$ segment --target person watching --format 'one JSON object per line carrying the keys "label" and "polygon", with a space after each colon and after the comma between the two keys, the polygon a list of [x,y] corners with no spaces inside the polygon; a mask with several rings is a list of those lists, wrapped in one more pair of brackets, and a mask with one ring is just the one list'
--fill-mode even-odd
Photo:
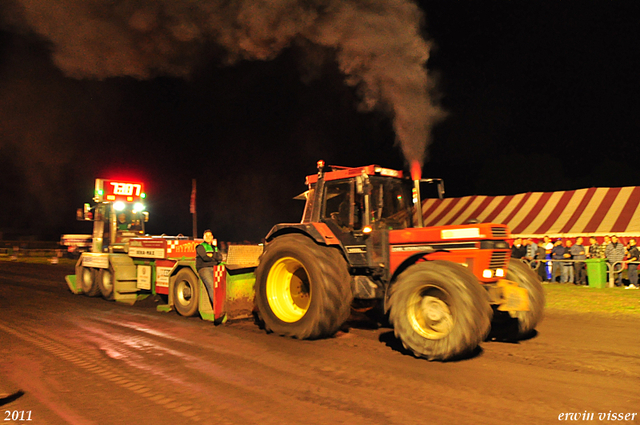
{"label": "person watching", "polygon": [[629,242],[628,257],[628,276],[630,283],[626,289],[639,289],[638,282],[638,261],[640,258],[640,251],[636,244],[636,240],[632,238]]}
{"label": "person watching", "polygon": [[609,265],[609,271],[614,274],[615,282],[615,286],[618,287],[622,286],[622,262],[625,256],[625,248],[622,243],[620,243],[616,235],[611,235],[611,242],[606,246],[605,250],[605,254],[607,261]]}
{"label": "person watching", "polygon": [[586,279],[585,266],[584,260],[586,259],[586,250],[583,245],[583,238],[579,236],[576,240],[576,244],[570,248],[570,252],[574,260],[578,260],[574,263],[575,275],[575,284],[585,286],[587,283]]}

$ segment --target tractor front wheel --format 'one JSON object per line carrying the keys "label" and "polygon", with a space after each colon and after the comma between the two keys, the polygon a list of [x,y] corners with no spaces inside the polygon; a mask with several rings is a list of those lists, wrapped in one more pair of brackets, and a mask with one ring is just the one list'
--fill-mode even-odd
{"label": "tractor front wheel", "polygon": [[393,325],[396,337],[401,340],[404,346],[418,357],[422,357],[432,360],[446,360],[466,355],[472,351],[489,335],[492,311],[486,294],[475,276],[462,266],[448,261],[429,261],[412,265],[402,273],[392,287],[390,298],[390,320]]}
{"label": "tractor front wheel", "polygon": [[353,297],[350,283],[351,279],[345,259],[337,249],[319,245],[304,235],[293,234],[278,237],[268,245],[256,273],[256,304],[259,318],[267,330],[281,335],[303,339],[313,339],[332,336],[348,318]]}
{"label": "tractor front wheel", "polygon": [[520,311],[514,312],[515,317],[518,321],[518,330],[517,339],[526,338],[536,328],[537,324],[542,321],[545,303],[545,297],[543,288],[538,275],[531,270],[526,264],[519,260],[511,259],[508,265],[506,279],[516,282],[518,286],[527,290],[529,303],[529,311]]}

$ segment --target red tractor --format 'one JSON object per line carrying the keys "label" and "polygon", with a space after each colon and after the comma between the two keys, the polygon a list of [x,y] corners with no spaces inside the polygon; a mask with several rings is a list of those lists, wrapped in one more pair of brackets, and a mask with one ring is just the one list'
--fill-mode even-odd
{"label": "red tractor", "polygon": [[303,339],[314,339],[333,336],[349,318],[352,305],[383,308],[394,328],[395,335],[414,355],[432,360],[444,360],[461,357],[471,352],[488,336],[492,326],[508,322],[514,325],[516,337],[530,334],[543,316],[544,294],[538,276],[519,260],[510,260],[509,231],[505,225],[486,223],[467,224],[458,226],[423,227],[420,193],[421,182],[435,184],[441,197],[444,191],[441,179],[421,179],[419,166],[412,167],[412,179],[404,178],[402,172],[373,165],[355,168],[329,166],[326,172],[323,161],[318,162],[318,174],[307,177],[306,205],[301,223],[275,225],[267,236],[265,250],[256,273],[255,296],[258,317],[268,332]]}

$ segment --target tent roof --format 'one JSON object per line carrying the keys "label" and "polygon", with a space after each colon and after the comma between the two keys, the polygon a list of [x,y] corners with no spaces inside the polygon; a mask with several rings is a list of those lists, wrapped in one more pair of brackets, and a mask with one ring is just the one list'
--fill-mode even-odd
{"label": "tent roof", "polygon": [[462,224],[474,218],[481,222],[494,222],[508,225],[514,237],[541,237],[546,235],[553,237],[600,236],[614,234],[621,236],[640,236],[640,186],[610,188],[592,188],[569,191],[551,192],[530,192],[507,196],[472,196],[460,198],[438,199],[430,199],[423,201],[424,226],[435,226],[455,224]]}

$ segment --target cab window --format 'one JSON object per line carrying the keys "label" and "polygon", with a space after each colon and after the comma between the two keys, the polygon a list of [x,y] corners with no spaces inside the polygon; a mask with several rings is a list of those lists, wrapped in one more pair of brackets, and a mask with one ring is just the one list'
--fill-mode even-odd
{"label": "cab window", "polygon": [[325,185],[325,202],[323,214],[323,219],[331,220],[346,231],[360,229],[362,225],[361,223],[362,211],[361,200],[362,196],[355,196],[353,183],[350,181],[345,182],[327,182]]}

